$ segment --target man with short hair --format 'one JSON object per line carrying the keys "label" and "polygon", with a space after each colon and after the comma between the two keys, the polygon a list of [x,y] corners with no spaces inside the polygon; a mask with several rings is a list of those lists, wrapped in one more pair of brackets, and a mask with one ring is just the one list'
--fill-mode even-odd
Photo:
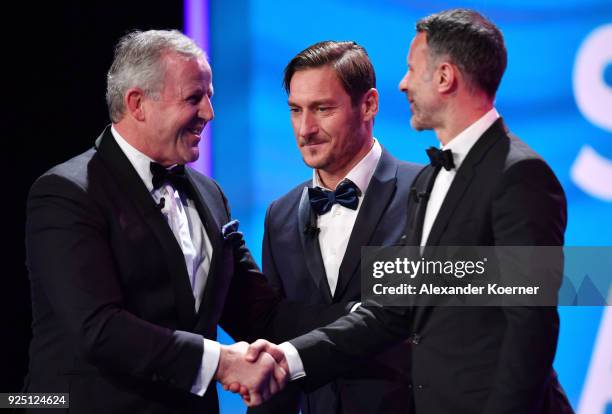
{"label": "man with short hair", "polygon": [[33,310],[33,336],[30,348],[30,364],[25,386],[27,392],[69,392],[70,411],[78,413],[212,413],[219,412],[214,379],[227,383],[241,379],[253,404],[257,404],[284,385],[286,375],[266,353],[253,363],[244,361],[245,343],[222,347],[215,341],[218,322],[235,338],[267,337],[271,324],[295,335],[346,313],[344,305],[322,307],[300,306],[305,315],[295,322],[296,307],[280,301],[257,268],[231,220],[227,200],[217,183],[184,165],[199,158],[198,145],[202,131],[213,118],[211,69],[201,49],[178,31],[133,32],[120,39],[108,76],[107,101],[112,124],[103,131],[92,149],[48,171],[36,181],[30,190],[27,207],[26,244]]}
{"label": "man with short hair", "polygon": [[[413,115],[410,123],[417,130],[434,129],[443,149],[428,149],[432,163],[423,170],[413,185],[418,201],[412,200],[403,244],[411,246],[563,246],[566,223],[566,202],[563,189],[548,165],[526,144],[509,132],[493,105],[495,94],[506,66],[506,51],[501,31],[475,10],[454,9],[437,13],[420,20],[408,56],[408,70],[399,87],[407,96]],[[278,347],[262,340],[252,345],[247,356],[254,357],[261,349],[271,352],[308,389],[330,380],[350,367],[356,358],[364,357],[406,337],[412,340],[411,389],[416,413],[456,414],[487,413],[573,413],[552,367],[558,338],[559,320],[556,307],[465,307],[459,308],[424,306],[400,308],[385,308],[374,305],[365,306],[329,325],[290,341],[300,355],[297,359],[288,354],[286,360]],[[418,302],[427,306],[427,297]]]}
{"label": "man with short hair", "polygon": [[[266,216],[263,249],[263,269],[271,284],[289,300],[312,304],[353,303],[360,300],[361,288],[360,261],[361,247],[367,245],[388,245],[398,241],[406,224],[406,209],[410,184],[421,167],[395,159],[373,136],[374,119],[378,111],[378,99],[374,69],[364,48],[354,42],[325,41],[310,46],[296,55],[285,68],[284,86],[288,94],[290,117],[297,145],[305,163],[313,169],[312,179],[300,184],[270,205]],[[303,396],[299,405],[304,414],[344,413],[409,413],[409,345],[402,344],[351,371],[336,381]],[[287,413],[297,405],[287,391],[267,405],[266,412]]]}

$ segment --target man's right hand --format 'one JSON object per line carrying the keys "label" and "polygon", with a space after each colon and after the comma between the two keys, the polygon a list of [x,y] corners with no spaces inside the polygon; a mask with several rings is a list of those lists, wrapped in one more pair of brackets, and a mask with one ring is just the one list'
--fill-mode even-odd
{"label": "man's right hand", "polygon": [[241,342],[228,346],[222,345],[219,364],[215,377],[225,388],[235,392],[240,392],[247,406],[255,406],[264,402],[283,388],[287,381],[288,373],[288,368],[276,363],[275,358],[266,352],[260,351],[255,354],[263,345],[259,346],[249,353],[249,359],[245,355],[250,348],[246,342]]}
{"label": "man's right hand", "polygon": [[245,357],[247,361],[255,361],[262,353],[266,353],[273,357],[276,363],[282,367],[285,371],[285,372],[289,373],[289,367],[284,353],[281,348],[277,345],[263,339],[259,339],[254,342],[248,346]]}
{"label": "man's right hand", "polygon": [[[277,365],[281,367],[286,374],[288,379],[289,373],[289,367],[284,352],[278,345],[262,339],[260,339],[249,345],[247,344],[245,359],[250,362],[255,362],[264,354],[271,356],[275,361]],[[250,404],[249,398],[249,393],[246,386],[242,382],[224,383],[224,389],[234,393],[240,393],[245,403],[248,405]]]}

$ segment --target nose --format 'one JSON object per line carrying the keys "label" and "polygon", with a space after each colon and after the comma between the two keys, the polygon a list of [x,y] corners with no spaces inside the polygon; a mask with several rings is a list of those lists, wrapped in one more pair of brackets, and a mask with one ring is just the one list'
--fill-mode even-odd
{"label": "nose", "polygon": [[212,104],[209,96],[206,96],[202,98],[198,112],[198,116],[206,122],[210,122],[214,117],[214,112]]}
{"label": "nose", "polygon": [[318,130],[318,125],[315,117],[309,110],[304,110],[301,114],[301,118],[299,122],[299,128],[298,132],[300,136],[305,137],[315,134]]}
{"label": "nose", "polygon": [[400,81],[398,86],[400,91],[406,93],[407,91],[408,79],[408,72],[406,72],[406,73],[402,79]]}

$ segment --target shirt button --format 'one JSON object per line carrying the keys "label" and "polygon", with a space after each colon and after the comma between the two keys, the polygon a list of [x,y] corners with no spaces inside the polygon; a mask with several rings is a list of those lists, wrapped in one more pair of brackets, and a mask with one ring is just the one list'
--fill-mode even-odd
{"label": "shirt button", "polygon": [[421,336],[419,334],[415,333],[411,336],[410,341],[413,343],[411,344],[417,345],[419,344],[421,340]]}

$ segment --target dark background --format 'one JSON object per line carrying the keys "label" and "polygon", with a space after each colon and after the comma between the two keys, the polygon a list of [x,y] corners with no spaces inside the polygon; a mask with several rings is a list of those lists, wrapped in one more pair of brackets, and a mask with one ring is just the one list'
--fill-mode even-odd
{"label": "dark background", "polygon": [[134,29],[181,29],[183,25],[183,1],[171,1],[36,2],[21,1],[18,5],[3,5],[2,42],[2,108],[0,112],[2,129],[1,151],[3,172],[1,200],[3,223],[2,272],[1,305],[0,392],[15,392],[21,389],[26,372],[31,319],[28,278],[25,263],[24,229],[27,192],[36,178],[53,166],[89,149],[98,135],[109,122],[104,96],[105,90],[105,76],[112,60],[114,43],[125,33]]}

